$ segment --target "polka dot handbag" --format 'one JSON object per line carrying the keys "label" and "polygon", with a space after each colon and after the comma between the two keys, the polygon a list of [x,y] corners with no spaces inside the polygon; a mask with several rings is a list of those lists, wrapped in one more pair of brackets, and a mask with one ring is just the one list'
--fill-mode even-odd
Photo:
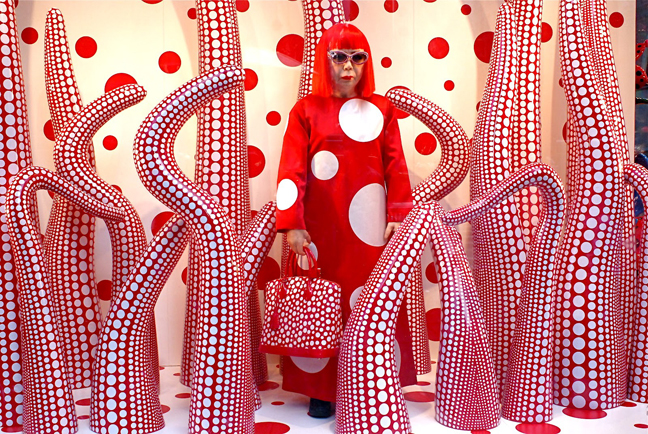
{"label": "polka dot handbag", "polygon": [[318,277],[317,263],[310,249],[306,248],[309,268],[305,272],[298,267],[296,255],[291,251],[288,261],[289,267],[287,277],[269,282],[266,288],[266,309],[260,348],[261,352],[290,356],[321,358],[336,356],[338,352],[343,330],[341,306],[341,289],[338,284]]}

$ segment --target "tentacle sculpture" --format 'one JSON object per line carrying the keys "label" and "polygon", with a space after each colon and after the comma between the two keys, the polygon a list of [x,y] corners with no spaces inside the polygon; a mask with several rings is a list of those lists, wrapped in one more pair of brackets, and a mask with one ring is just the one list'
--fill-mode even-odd
{"label": "tentacle sculpture", "polygon": [[[568,211],[563,241],[558,255],[556,303],[557,308],[555,361],[554,366],[554,402],[564,406],[592,409],[612,408],[621,404],[626,396],[627,380],[625,339],[618,302],[620,285],[619,265],[621,244],[623,236],[625,201],[622,167],[623,158],[616,144],[613,132],[614,126],[607,110],[607,104],[593,65],[596,61],[584,34],[582,0],[561,0],[559,42],[562,79],[574,135],[569,147]],[[585,338],[589,341],[589,348],[585,348]],[[600,363],[600,357],[605,357],[606,363]]]}
{"label": "tentacle sculpture", "polygon": [[[101,321],[98,296],[94,273],[94,239],[95,223],[93,217],[85,213],[76,205],[55,195],[45,236],[44,250],[55,301],[54,306],[58,313],[63,341],[63,350],[70,370],[69,374],[74,388],[90,387],[92,367],[92,353],[97,342]],[[58,9],[51,9],[47,15],[44,38],[45,44],[45,67],[46,91],[55,138],[60,138],[62,130],[83,106],[74,75],[63,16]],[[93,171],[95,165],[93,148],[91,143],[85,148]]]}
{"label": "tentacle sculpture", "polygon": [[[218,69],[199,76],[179,88],[161,102],[148,116],[138,131],[134,152],[138,175],[147,189],[159,200],[179,215],[185,221],[201,248],[200,279],[207,284],[198,301],[199,310],[195,353],[196,357],[192,375],[189,433],[202,433],[206,425],[212,431],[252,433],[254,429],[254,405],[253,382],[250,356],[246,294],[238,241],[228,215],[214,200],[181,172],[173,156],[173,144],[179,130],[191,115],[219,95],[240,85],[243,79],[243,71],[236,67],[224,66]],[[225,380],[228,388],[221,388]]]}
{"label": "tentacle sculpture", "polygon": [[16,268],[19,280],[22,351],[22,380],[24,388],[24,430],[25,434],[55,433],[74,433],[78,429],[65,357],[62,353],[61,338],[58,329],[54,299],[50,286],[44,259],[40,232],[31,214],[30,205],[38,188],[50,190],[77,204],[87,213],[112,221],[124,219],[123,212],[86,195],[82,191],[53,173],[43,168],[32,167],[23,169],[12,181],[7,194],[7,222],[10,229],[11,243],[16,255]]}
{"label": "tentacle sculpture", "polygon": [[[0,163],[2,170],[0,177],[0,204],[6,205],[5,193],[10,181],[21,169],[32,165],[32,157],[20,49],[20,37],[15,19],[14,0],[0,0],[0,14],[3,18],[3,24],[0,28],[0,37],[3,49],[0,53],[0,60],[3,66],[4,79],[0,83]],[[21,320],[19,316],[17,279],[14,262],[14,254],[8,238],[7,220],[4,207],[0,207],[0,246],[3,252],[0,263],[0,331],[0,358],[0,426],[9,429],[18,429],[23,422],[23,388],[21,375],[20,326]],[[32,218],[38,220],[35,199],[30,205]]]}
{"label": "tentacle sculpture", "polygon": [[[441,159],[438,166],[427,178],[413,189],[414,204],[422,204],[433,200],[438,201],[454,190],[464,179],[468,173],[469,163],[469,140],[463,128],[445,111],[430,101],[406,89],[392,89],[385,96],[398,108],[414,116],[427,126],[439,141],[441,150]],[[406,303],[413,344],[413,353],[417,374],[421,375],[430,371],[431,367],[430,353],[426,323],[421,264],[417,264],[418,270],[413,273],[406,294]]]}

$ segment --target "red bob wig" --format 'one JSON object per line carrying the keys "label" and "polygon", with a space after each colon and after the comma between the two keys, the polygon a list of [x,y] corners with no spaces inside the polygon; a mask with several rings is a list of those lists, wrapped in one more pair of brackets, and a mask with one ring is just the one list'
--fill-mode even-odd
{"label": "red bob wig", "polygon": [[339,23],[334,25],[325,32],[316,46],[312,90],[312,94],[320,96],[329,96],[333,93],[328,54],[329,49],[358,49],[366,51],[370,56],[364,65],[362,77],[356,86],[356,91],[359,96],[367,97],[374,93],[375,89],[375,84],[372,57],[369,44],[365,36],[358,28],[351,24],[347,23]]}

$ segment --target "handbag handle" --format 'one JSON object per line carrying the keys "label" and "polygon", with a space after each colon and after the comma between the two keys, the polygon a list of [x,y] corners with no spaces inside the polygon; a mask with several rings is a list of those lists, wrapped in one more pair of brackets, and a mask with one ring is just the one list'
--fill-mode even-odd
{"label": "handbag handle", "polygon": [[288,262],[288,276],[302,276],[306,277],[315,278],[319,277],[319,272],[316,260],[313,253],[308,247],[304,248],[308,262],[308,268],[309,269],[305,270],[300,267],[298,263],[299,259],[293,250],[291,249],[289,253]]}

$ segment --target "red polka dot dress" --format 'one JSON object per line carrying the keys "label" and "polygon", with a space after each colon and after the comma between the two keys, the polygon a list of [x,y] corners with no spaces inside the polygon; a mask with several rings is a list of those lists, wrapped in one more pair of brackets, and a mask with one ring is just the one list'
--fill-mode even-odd
{"label": "red polka dot dress", "polygon": [[[323,277],[341,285],[343,319],[346,324],[352,308],[386,244],[384,234],[387,222],[401,222],[412,208],[411,188],[400,139],[400,135],[394,106],[385,98],[376,94],[366,98],[339,98],[310,95],[300,100],[291,111],[284,140],[278,176],[277,203],[277,227],[280,232],[295,229],[306,229],[313,239],[310,247],[318,261]],[[335,401],[337,359],[318,359],[286,357],[284,361],[284,389],[327,401]],[[416,381],[405,312],[402,308],[398,326],[396,355],[400,362],[401,381],[403,385],[412,384]]]}

